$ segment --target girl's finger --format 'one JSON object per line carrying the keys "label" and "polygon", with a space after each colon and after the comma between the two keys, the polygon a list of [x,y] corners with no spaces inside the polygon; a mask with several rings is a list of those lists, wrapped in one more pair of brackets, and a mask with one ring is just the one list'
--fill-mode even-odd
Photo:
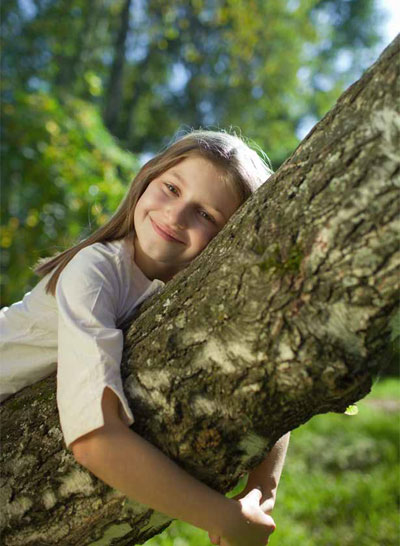
{"label": "girl's finger", "polygon": [[262,493],[261,488],[262,487],[256,486],[244,497],[241,498],[245,499],[243,498],[249,498],[259,503],[262,497]]}

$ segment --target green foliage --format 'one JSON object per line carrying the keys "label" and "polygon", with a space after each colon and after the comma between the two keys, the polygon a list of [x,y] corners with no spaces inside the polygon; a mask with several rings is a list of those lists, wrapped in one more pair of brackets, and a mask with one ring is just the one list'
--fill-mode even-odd
{"label": "green foliage", "polygon": [[[357,418],[351,419],[341,414],[330,414],[316,416],[304,425],[292,432],[287,458],[279,486],[277,500],[273,514],[277,527],[269,542],[270,546],[370,546],[380,544],[387,546],[397,546],[399,542],[398,511],[400,485],[399,442],[398,426],[399,422],[400,380],[386,379],[374,385],[370,394],[358,403],[360,410]],[[164,533],[146,542],[146,546],[210,546],[207,533],[177,520]]]}
{"label": "green foliage", "polygon": [[355,405],[349,405],[346,409],[344,413],[347,415],[352,416],[354,416],[358,414],[358,407]]}
{"label": "green foliage", "polygon": [[[315,121],[325,114],[346,86],[360,75],[376,57],[380,18],[377,13],[376,0],[300,0],[283,2],[279,0],[217,0],[210,2],[199,0],[148,1],[140,3],[140,7],[132,0],[130,26],[122,48],[119,40],[126,18],[123,11],[125,1],[87,2],[80,0],[58,0],[50,2],[16,2],[4,0],[1,27],[5,44],[3,60],[4,84],[12,93],[14,89],[49,89],[57,96],[64,91],[96,103],[104,113],[110,104],[117,104],[107,126],[128,148],[143,152],[153,152],[168,141],[174,132],[184,127],[212,126],[237,128],[267,151],[276,168],[299,142],[295,132],[308,120]],[[108,92],[117,78],[121,96]]]}
{"label": "green foliage", "polygon": [[126,190],[126,184],[138,168],[138,164],[134,156],[122,150],[104,127],[96,108],[85,101],[75,98],[67,98],[62,102],[48,93],[28,93],[18,92],[12,101],[2,101],[2,112],[3,129],[8,139],[3,141],[1,221],[0,245],[2,250],[1,293],[3,305],[19,300],[25,292],[39,280],[30,269],[39,258],[67,248],[83,238],[106,221],[119,204]]}

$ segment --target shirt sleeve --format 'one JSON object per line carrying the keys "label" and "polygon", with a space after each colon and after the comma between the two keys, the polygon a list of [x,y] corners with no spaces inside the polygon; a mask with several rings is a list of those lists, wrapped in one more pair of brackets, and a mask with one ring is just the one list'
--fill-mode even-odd
{"label": "shirt sleeve", "polygon": [[122,406],[122,418],[129,425],[133,423],[134,419],[123,390],[120,368],[123,346],[123,334],[121,329],[116,328],[116,313],[118,293],[117,273],[109,260],[91,247],[87,247],[78,252],[61,272],[56,289],[56,299],[58,307],[58,355],[57,378],[57,401],[61,427],[67,447],[79,437],[105,425],[100,401],[105,387],[111,388],[118,397]]}

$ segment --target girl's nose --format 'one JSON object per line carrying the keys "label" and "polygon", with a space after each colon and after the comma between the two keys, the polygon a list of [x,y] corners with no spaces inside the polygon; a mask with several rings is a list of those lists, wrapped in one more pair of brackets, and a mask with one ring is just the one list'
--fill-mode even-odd
{"label": "girl's nose", "polygon": [[174,203],[169,206],[167,213],[167,218],[171,225],[175,226],[178,228],[182,229],[186,226],[187,220],[186,222],[186,217],[187,213],[185,205],[181,203]]}

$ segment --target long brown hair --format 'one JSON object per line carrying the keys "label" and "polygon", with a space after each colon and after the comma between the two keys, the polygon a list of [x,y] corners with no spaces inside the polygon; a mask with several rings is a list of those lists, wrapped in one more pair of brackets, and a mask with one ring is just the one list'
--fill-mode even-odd
{"label": "long brown hair", "polygon": [[68,249],[49,258],[40,258],[33,269],[34,273],[42,277],[55,269],[53,274],[46,285],[46,293],[54,296],[58,279],[63,269],[74,256],[83,248],[98,242],[104,242],[118,240],[132,234],[134,230],[133,213],[138,200],[152,180],[190,155],[198,155],[210,161],[223,172],[239,197],[241,205],[273,172],[268,162],[268,157],[261,151],[263,158],[242,139],[235,134],[230,134],[224,131],[194,130],[174,142],[144,165],[132,181],[126,194],[116,211],[106,223],[86,239]]}

